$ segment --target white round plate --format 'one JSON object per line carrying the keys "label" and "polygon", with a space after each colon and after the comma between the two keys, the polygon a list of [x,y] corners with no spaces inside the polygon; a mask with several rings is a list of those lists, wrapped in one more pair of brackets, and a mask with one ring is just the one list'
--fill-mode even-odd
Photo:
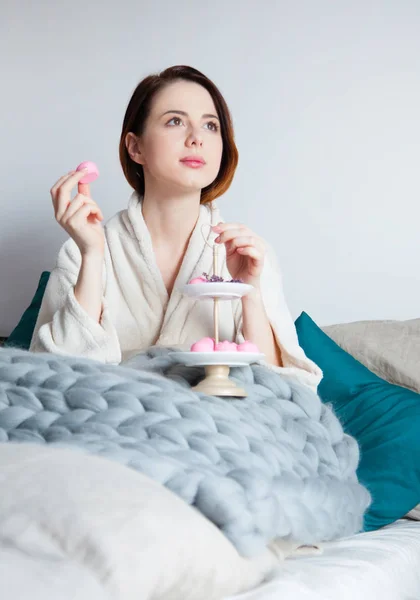
{"label": "white round plate", "polygon": [[218,298],[222,300],[231,300],[240,298],[247,294],[253,289],[252,285],[241,283],[217,282],[202,282],[204,283],[188,284],[184,285],[182,289],[182,293],[188,296],[198,298],[209,299]]}
{"label": "white round plate", "polygon": [[176,351],[171,353],[177,362],[187,366],[202,366],[215,365],[238,366],[244,366],[264,360],[265,356],[263,353],[237,352],[225,352],[221,351],[209,352],[180,352]]}

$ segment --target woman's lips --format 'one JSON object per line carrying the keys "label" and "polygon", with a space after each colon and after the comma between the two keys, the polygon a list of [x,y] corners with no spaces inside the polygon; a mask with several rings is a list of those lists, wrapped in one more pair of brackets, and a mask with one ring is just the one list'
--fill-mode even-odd
{"label": "woman's lips", "polygon": [[204,166],[205,164],[205,160],[200,157],[194,158],[196,157],[186,157],[185,159],[181,159],[181,163],[191,168],[199,168]]}
{"label": "woman's lips", "polygon": [[181,161],[183,164],[187,166],[196,169],[194,168],[199,168],[204,166],[204,164],[200,162],[196,161]]}

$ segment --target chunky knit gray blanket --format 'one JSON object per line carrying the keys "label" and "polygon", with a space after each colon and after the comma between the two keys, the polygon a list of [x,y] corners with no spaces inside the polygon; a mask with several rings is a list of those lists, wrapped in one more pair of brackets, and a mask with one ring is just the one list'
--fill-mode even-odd
{"label": "chunky knit gray blanket", "polygon": [[282,538],[307,545],[355,533],[362,528],[363,515],[370,501],[369,492],[358,483],[356,475],[359,453],[357,442],[345,433],[333,412],[307,387],[285,378],[260,365],[233,369],[231,374],[248,391],[248,398],[228,400],[196,393],[190,389],[203,375],[203,369],[180,366],[172,361],[169,350],[155,347],[129,360],[130,366],[108,365],[85,359],[34,353],[11,349],[0,349],[0,442],[33,442],[74,446],[122,463],[160,482],[195,507],[220,528],[244,556],[253,556],[272,540]]}

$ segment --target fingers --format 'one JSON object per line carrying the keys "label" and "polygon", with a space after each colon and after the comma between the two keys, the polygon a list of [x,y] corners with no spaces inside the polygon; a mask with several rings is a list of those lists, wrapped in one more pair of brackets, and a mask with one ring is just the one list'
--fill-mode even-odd
{"label": "fingers", "polygon": [[215,242],[220,243],[225,243],[230,242],[234,240],[246,240],[246,243],[242,245],[252,245],[256,243],[256,239],[253,235],[249,235],[247,231],[234,229],[220,234],[215,240]]}
{"label": "fingers", "polygon": [[255,240],[259,239],[257,235],[250,229],[246,226],[242,224],[236,223],[224,223],[222,222],[217,225],[212,227],[213,231],[219,234],[218,238],[216,240],[221,237],[223,241],[227,241],[231,239],[236,236],[252,236]]}
{"label": "fingers", "polygon": [[61,218],[60,223],[64,225],[72,218],[74,214],[79,211],[81,207],[85,206],[90,206],[93,213],[97,214],[99,219],[103,221],[103,216],[102,212],[98,206],[93,200],[82,195],[78,194],[74,199],[68,206]]}
{"label": "fingers", "polygon": [[75,171],[71,171],[66,174],[60,177],[57,181],[52,187],[50,191],[51,195],[53,196],[61,184],[72,175]]}
{"label": "fingers", "polygon": [[227,244],[226,249],[227,256],[230,256],[236,252],[242,255],[250,256],[256,260],[262,261],[264,258],[264,251],[252,244],[247,244],[246,238],[242,238],[242,241],[238,241],[238,237],[237,239],[232,241]]}
{"label": "fingers", "polygon": [[227,254],[229,255],[233,253],[240,247],[249,246],[249,245],[253,245],[251,238],[246,236],[242,237],[239,237],[239,236],[225,242],[226,250]]}
{"label": "fingers", "polygon": [[90,198],[91,196],[89,184],[85,183],[80,183],[79,181],[78,186],[78,193]]}
{"label": "fingers", "polygon": [[243,246],[238,248],[237,247],[237,252],[241,254],[241,255],[248,256],[257,261],[259,261],[263,259],[263,254],[253,246]]}
{"label": "fingers", "polygon": [[59,179],[51,190],[51,195],[57,220],[61,219],[71,200],[71,190],[81,178],[86,175],[86,171],[71,171],[71,172]]}
{"label": "fingers", "polygon": [[91,215],[95,216],[100,221],[102,217],[99,207],[95,204],[89,202],[82,205],[81,207],[62,223],[64,227],[65,226],[74,230],[78,229],[85,224],[87,220]]}
{"label": "fingers", "polygon": [[238,229],[231,229],[224,232],[219,235],[215,240],[216,243],[223,243],[227,245],[230,249],[234,249],[238,248],[242,246],[253,246],[257,248],[260,252],[264,252],[264,246],[261,240],[256,236],[252,232],[246,228],[240,230]]}
{"label": "fingers", "polygon": [[213,230],[216,231],[220,233],[224,231],[226,231],[234,229],[242,230],[248,228],[244,225],[239,223],[227,223],[221,222],[214,226],[213,225]]}

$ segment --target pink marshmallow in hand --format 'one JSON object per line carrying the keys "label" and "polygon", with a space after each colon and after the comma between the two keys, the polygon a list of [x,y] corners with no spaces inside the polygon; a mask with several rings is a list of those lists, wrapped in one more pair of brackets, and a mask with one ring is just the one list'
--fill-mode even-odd
{"label": "pink marshmallow in hand", "polygon": [[244,352],[259,353],[259,349],[256,345],[249,341],[245,341],[237,346],[237,347],[238,352]]}
{"label": "pink marshmallow in hand", "polygon": [[201,276],[194,278],[189,281],[189,284],[195,284],[202,283],[207,281],[205,277]]}
{"label": "pink marshmallow in hand", "polygon": [[214,341],[213,339],[209,337],[205,337],[198,341],[193,344],[192,345],[190,349],[191,352],[213,352],[215,348],[214,347]]}
{"label": "pink marshmallow in hand", "polygon": [[236,352],[237,350],[237,344],[233,342],[225,341],[221,341],[223,342],[218,342],[215,346],[215,351],[228,352]]}
{"label": "pink marshmallow in hand", "polygon": [[80,181],[80,183],[85,184],[91,183],[99,177],[99,171],[97,166],[94,162],[90,161],[85,161],[78,165],[75,171],[81,171],[85,168],[89,169],[86,174]]}

